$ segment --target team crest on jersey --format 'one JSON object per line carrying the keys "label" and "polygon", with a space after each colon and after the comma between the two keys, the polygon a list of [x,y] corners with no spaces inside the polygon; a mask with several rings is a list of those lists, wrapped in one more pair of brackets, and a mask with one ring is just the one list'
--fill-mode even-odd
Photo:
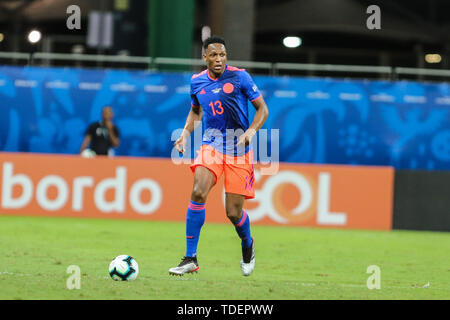
{"label": "team crest on jersey", "polygon": [[222,89],[221,88],[217,88],[211,91],[216,94],[220,92]]}
{"label": "team crest on jersey", "polygon": [[234,87],[232,83],[225,83],[223,87],[223,91],[228,94],[232,93],[234,91]]}
{"label": "team crest on jersey", "polygon": [[252,88],[255,93],[258,89],[256,85],[256,83]]}

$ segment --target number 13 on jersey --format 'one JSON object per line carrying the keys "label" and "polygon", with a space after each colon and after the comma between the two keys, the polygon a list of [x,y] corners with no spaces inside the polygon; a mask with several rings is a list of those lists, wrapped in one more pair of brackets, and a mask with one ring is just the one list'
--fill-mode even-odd
{"label": "number 13 on jersey", "polygon": [[213,115],[216,116],[216,114],[221,115],[223,114],[224,110],[222,106],[221,101],[217,100],[215,102],[211,101],[209,105],[211,107]]}

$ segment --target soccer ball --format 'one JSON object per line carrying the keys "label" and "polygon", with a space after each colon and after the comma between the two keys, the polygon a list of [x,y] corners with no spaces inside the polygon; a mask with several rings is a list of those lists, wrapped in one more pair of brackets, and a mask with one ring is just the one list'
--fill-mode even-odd
{"label": "soccer ball", "polygon": [[126,255],[120,255],[115,258],[109,265],[109,273],[112,279],[118,281],[120,280],[125,281],[132,281],[136,279],[138,275],[139,271],[138,264],[135,259],[130,256]]}
{"label": "soccer ball", "polygon": [[81,156],[84,158],[92,158],[96,157],[96,153],[92,150],[90,149],[86,149],[82,151]]}

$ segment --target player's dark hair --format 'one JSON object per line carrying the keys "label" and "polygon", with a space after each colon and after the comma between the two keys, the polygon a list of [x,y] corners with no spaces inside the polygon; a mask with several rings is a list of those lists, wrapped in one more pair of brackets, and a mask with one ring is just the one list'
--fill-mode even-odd
{"label": "player's dark hair", "polygon": [[205,49],[206,50],[209,45],[215,43],[219,43],[224,45],[225,46],[226,46],[225,41],[222,37],[213,35],[213,36],[210,37],[206,39],[203,43],[203,49]]}

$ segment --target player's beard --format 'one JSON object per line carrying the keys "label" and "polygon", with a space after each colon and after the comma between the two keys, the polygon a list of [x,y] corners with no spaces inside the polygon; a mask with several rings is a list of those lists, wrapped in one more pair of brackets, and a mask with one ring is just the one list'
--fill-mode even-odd
{"label": "player's beard", "polygon": [[214,75],[215,79],[216,78],[220,77],[224,72],[225,70],[225,64],[221,66],[220,70],[215,68],[213,65],[210,69],[209,68],[210,73]]}

